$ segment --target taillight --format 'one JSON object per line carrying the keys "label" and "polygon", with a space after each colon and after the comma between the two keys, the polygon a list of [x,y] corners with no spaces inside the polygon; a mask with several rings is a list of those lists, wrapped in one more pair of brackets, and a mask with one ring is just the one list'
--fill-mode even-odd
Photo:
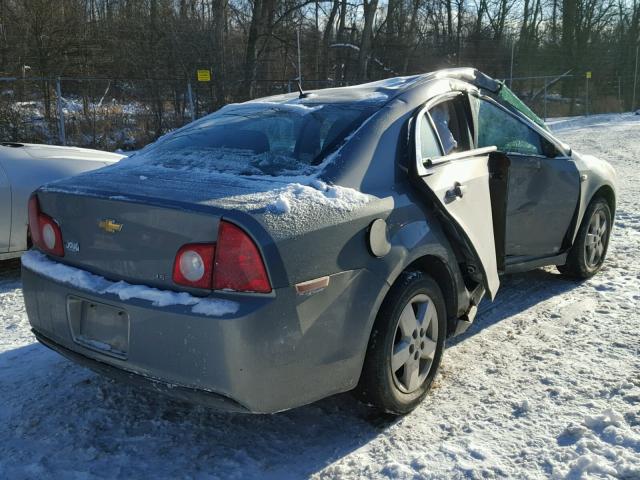
{"label": "taillight", "polygon": [[39,207],[39,203],[36,195],[34,194],[29,198],[28,209],[28,214],[29,228],[32,242],[34,246],[40,246],[40,240],[41,236],[40,234],[39,219],[38,219],[40,212]]}
{"label": "taillight", "polygon": [[235,291],[265,293],[271,292],[271,287],[262,257],[256,245],[246,232],[232,223],[221,221],[219,227],[218,238],[213,276],[213,289],[220,290],[226,289]]}
{"label": "taillight", "polygon": [[230,222],[220,221],[217,244],[188,244],[180,248],[174,261],[173,274],[173,280],[176,284],[198,288],[218,290],[229,290],[241,292],[271,293],[271,287],[262,257],[256,245],[249,235],[240,228]]}
{"label": "taillight", "polygon": [[215,252],[215,244],[189,244],[180,248],[175,258],[173,272],[173,279],[175,283],[196,288],[212,289],[212,274]]}
{"label": "taillight", "polygon": [[61,230],[55,220],[40,211],[39,202],[35,194],[29,198],[28,213],[30,234],[33,245],[46,253],[61,257],[64,257],[64,251]]}

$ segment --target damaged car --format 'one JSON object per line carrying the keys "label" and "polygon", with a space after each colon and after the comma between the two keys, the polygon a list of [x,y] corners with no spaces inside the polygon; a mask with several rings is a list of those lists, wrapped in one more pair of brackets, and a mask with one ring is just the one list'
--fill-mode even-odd
{"label": "damaged car", "polygon": [[29,216],[34,248],[23,257],[23,285],[27,313],[37,340],[59,353],[98,372],[171,396],[228,411],[271,413],[300,406],[337,393],[353,390],[367,403],[393,414],[407,414],[425,397],[438,371],[447,339],[463,332],[472,324],[481,300],[497,295],[502,274],[555,265],[564,274],[581,280],[597,273],[605,260],[616,204],[614,171],[608,162],[577,153],[557,138],[504,84],[473,69],[463,68],[389,79],[356,86],[282,95],[228,106],[170,134],[118,164],[40,187],[30,199]]}

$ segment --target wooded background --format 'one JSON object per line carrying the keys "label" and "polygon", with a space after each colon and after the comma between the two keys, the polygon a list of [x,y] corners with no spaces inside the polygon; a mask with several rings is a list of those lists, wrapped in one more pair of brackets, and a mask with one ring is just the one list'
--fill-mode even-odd
{"label": "wooded background", "polygon": [[[512,88],[526,100],[539,99],[543,84],[550,84],[548,99],[557,102],[552,114],[586,114],[586,72],[591,72],[591,111],[619,111],[632,109],[637,47],[640,39],[640,0],[155,0],[0,0],[0,77],[8,77],[0,85],[0,140],[56,137],[56,78],[62,77],[62,97],[78,99],[79,108],[65,107],[71,134],[78,128],[76,144],[137,146],[190,119],[187,84],[192,84],[198,116],[227,104],[294,88],[299,76],[305,89],[352,84],[391,76],[421,73],[444,67],[473,66],[497,78],[515,77]],[[133,130],[124,135],[136,138],[105,141],[106,129],[126,128],[127,102],[135,102],[134,115],[144,111],[146,121],[134,130],[147,132],[140,139]],[[104,123],[104,108],[118,104],[123,124]],[[196,69],[210,69],[212,82],[197,82]],[[31,110],[41,117],[39,130],[27,115]],[[564,72],[569,74],[552,88],[553,79]],[[298,37],[301,69],[298,73]],[[550,76],[543,80],[530,77]]]}

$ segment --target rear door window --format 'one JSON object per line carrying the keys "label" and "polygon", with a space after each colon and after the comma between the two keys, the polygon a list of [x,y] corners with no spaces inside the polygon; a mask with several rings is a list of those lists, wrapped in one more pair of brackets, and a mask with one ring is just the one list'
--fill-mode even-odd
{"label": "rear door window", "polygon": [[439,157],[442,155],[439,142],[433,130],[429,116],[425,113],[420,123],[420,130],[419,135],[421,156],[422,160]]}
{"label": "rear door window", "polygon": [[458,97],[441,102],[432,107],[429,111],[430,116],[439,138],[443,153],[445,155],[462,152],[466,151],[470,149],[470,130],[464,102],[467,100],[461,95]]}

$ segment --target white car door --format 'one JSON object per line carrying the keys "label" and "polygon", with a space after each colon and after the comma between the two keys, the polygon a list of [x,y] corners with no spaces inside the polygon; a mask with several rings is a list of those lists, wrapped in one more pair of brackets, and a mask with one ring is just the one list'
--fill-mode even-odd
{"label": "white car door", "polygon": [[466,271],[480,280],[492,300],[499,287],[499,283],[490,186],[489,157],[496,147],[473,149],[467,96],[462,94],[452,93],[429,103],[415,118],[416,174],[436,209],[439,213],[453,240],[463,244],[467,260]]}
{"label": "white car door", "polygon": [[9,251],[11,233],[12,211],[11,188],[8,177],[4,171],[2,166],[0,163],[0,253],[5,253]]}

